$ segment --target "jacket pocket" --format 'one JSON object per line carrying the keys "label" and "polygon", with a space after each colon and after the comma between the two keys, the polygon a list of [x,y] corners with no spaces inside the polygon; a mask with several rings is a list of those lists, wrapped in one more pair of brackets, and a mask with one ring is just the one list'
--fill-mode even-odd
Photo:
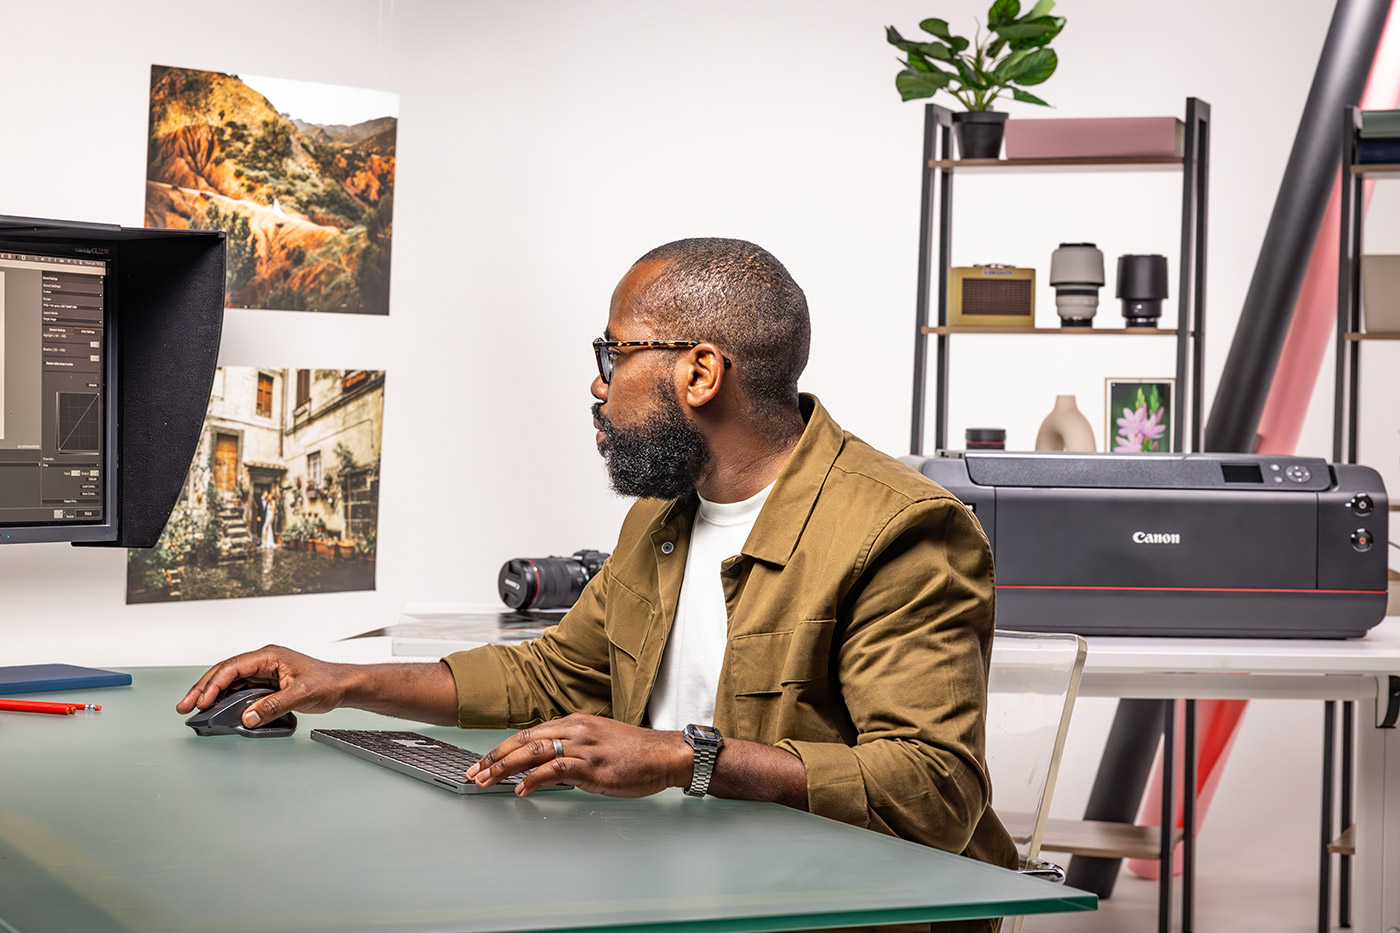
{"label": "jacket pocket", "polygon": [[653,610],[650,603],[627,588],[615,584],[609,588],[604,618],[604,632],[609,644],[609,659],[611,672],[613,716],[629,722],[632,717],[630,701],[638,692],[637,675],[638,665],[652,620]]}
{"label": "jacket pocket", "polygon": [[771,743],[782,738],[825,740],[835,736],[830,720],[828,677],[834,619],[799,622],[792,631],[746,635],[732,639],[729,647],[728,672],[734,698],[734,714],[739,737],[752,738]]}

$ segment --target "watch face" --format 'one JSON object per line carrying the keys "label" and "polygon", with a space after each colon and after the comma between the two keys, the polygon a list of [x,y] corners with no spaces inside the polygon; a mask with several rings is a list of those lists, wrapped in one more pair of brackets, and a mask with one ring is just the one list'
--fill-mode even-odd
{"label": "watch face", "polygon": [[691,724],[686,727],[685,732],[694,740],[710,743],[716,743],[722,740],[722,734],[717,729],[709,725]]}

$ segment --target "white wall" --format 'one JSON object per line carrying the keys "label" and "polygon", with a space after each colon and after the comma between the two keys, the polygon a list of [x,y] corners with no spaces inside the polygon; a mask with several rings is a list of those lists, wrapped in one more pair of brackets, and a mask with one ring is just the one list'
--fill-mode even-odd
{"label": "white wall", "polygon": [[[141,224],[149,68],[152,62],[399,91],[401,96],[391,317],[229,311],[221,356],[226,365],[387,369],[378,592],[126,607],[123,552],[39,545],[0,548],[0,658],[10,663],[62,660],[103,664],[200,663],[273,639],[311,646],[391,622],[405,601],[492,601],[497,569],[506,558],[608,546],[627,503],[607,493],[589,422],[590,339],[601,331],[612,286],[636,256],[663,241],[687,235],[741,235],[773,250],[808,292],[815,335],[805,388],[820,395],[844,426],[894,454],[907,451],[922,107],[898,101],[886,23],[910,32],[931,13],[962,25],[985,13],[985,2],[591,2],[245,2],[215,14],[175,2],[68,2],[9,10],[7,54],[0,58],[0,213]],[[1180,115],[1188,94],[1213,104],[1207,400],[1221,370],[1330,16],[1330,3],[1184,0],[1166,6],[1111,0],[1062,0],[1070,24],[1056,44],[1063,65],[1042,93],[1063,116]],[[973,177],[959,183],[955,263],[1010,261],[1047,271],[1049,251],[1061,240],[1097,240],[1111,262],[1121,252],[1177,252],[1178,175]],[[1170,342],[1054,339],[959,344],[953,370],[952,439],[968,424],[1004,424],[1012,446],[1027,447],[1056,393],[1072,392],[1101,435],[1103,376],[1171,374]],[[1088,704],[1058,797],[1067,815],[1082,804],[1110,708]],[[1373,404],[1363,443],[1397,487],[1395,419]],[[1325,373],[1300,453],[1330,452],[1330,383]],[[1400,225],[1383,221],[1385,193],[1375,199],[1374,243],[1400,239]],[[1230,781],[1264,779],[1267,757],[1233,761]],[[1301,777],[1273,802],[1308,794],[1291,812],[1310,814],[1315,794]],[[1053,315],[1053,294],[1043,284],[1037,297],[1043,321]],[[1306,885],[1312,856],[1302,851],[1291,870]],[[1273,819],[1265,807],[1244,822],[1255,831]],[[1101,314],[1117,317],[1108,293]]]}

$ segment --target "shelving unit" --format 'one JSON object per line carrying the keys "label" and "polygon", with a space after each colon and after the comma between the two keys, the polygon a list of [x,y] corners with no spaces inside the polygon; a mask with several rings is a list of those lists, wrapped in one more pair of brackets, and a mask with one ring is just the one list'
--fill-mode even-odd
{"label": "shelving unit", "polygon": [[1356,463],[1358,454],[1359,392],[1360,350],[1364,342],[1400,340],[1400,333],[1365,333],[1361,327],[1360,264],[1363,246],[1363,220],[1361,207],[1366,180],[1400,180],[1400,164],[1361,164],[1357,162],[1361,109],[1347,106],[1344,111],[1342,141],[1342,174],[1339,242],[1338,309],[1333,445],[1334,462]]}
{"label": "shelving unit", "polygon": [[[935,393],[933,449],[947,448],[948,373],[951,336],[961,334],[1099,336],[1151,336],[1176,338],[1176,387],[1173,440],[1174,450],[1186,450],[1186,424],[1190,424],[1190,449],[1199,449],[1201,432],[1201,380],[1204,346],[1204,307],[1206,272],[1206,225],[1208,194],[1210,105],[1193,97],[1186,99],[1184,157],[1073,158],[1057,159],[952,159],[952,110],[926,103],[921,168],[922,186],[910,452],[923,454],[929,362],[929,337],[934,338]],[[951,256],[953,180],[957,174],[1037,172],[1182,172],[1181,247],[1178,255],[1177,328],[1012,328],[949,326],[947,322],[947,287]],[[930,305],[936,306],[936,320],[930,323]],[[937,217],[937,251],[934,255],[935,213]],[[936,262],[936,287],[932,274]]]}
{"label": "shelving unit", "polygon": [[[1359,164],[1358,141],[1361,124],[1361,108],[1350,106],[1344,109],[1342,128],[1337,318],[1332,459],[1337,463],[1358,463],[1359,387],[1360,352],[1363,342],[1400,340],[1400,333],[1363,333],[1361,325],[1361,285],[1360,264],[1362,255],[1364,182],[1400,179],[1400,164]],[[1350,857],[1354,851],[1354,831],[1351,794],[1353,767],[1352,731],[1353,705],[1351,701],[1341,703],[1342,717],[1339,787],[1341,835],[1329,842],[1333,798],[1330,788],[1330,774],[1324,777],[1323,849],[1320,865],[1320,929],[1328,923],[1330,892],[1330,855],[1339,855],[1339,919],[1342,927],[1350,926]],[[1331,761],[1331,741],[1324,748],[1325,760]],[[1392,502],[1389,513],[1400,512],[1400,505]]]}

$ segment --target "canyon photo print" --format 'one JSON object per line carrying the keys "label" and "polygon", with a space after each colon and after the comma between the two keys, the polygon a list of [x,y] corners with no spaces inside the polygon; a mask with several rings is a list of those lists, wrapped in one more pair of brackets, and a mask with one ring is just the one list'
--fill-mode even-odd
{"label": "canyon photo print", "polygon": [[398,95],[368,90],[156,65],[152,66],[145,210],[146,227],[220,229],[228,236],[227,307],[388,314]]}

